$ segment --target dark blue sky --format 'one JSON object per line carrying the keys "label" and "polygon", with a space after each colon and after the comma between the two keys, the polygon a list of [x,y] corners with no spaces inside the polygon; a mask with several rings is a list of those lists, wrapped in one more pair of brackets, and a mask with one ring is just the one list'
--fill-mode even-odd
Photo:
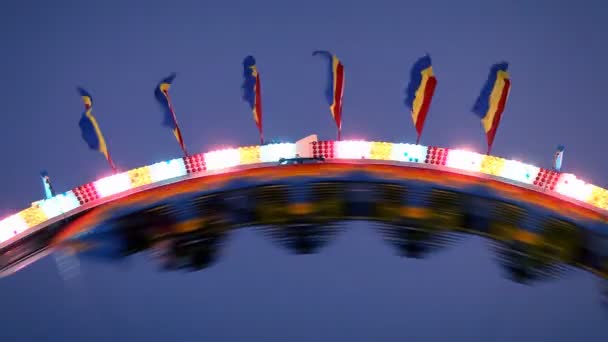
{"label": "dark blue sky", "polygon": [[[160,125],[162,118],[153,97],[154,84],[174,70],[179,73],[171,91],[185,140],[191,152],[202,152],[219,146],[256,144],[258,137],[250,112],[240,99],[241,61],[248,54],[255,55],[262,78],[266,137],[297,139],[314,132],[330,140],[336,135],[323,95],[326,65],[310,55],[314,49],[330,49],[342,59],[346,72],[343,130],[346,138],[413,142],[416,135],[402,100],[409,69],[416,58],[427,52],[432,54],[438,86],[422,140],[426,144],[484,150],[485,142],[478,118],[469,111],[493,63],[506,59],[511,63],[512,90],[493,153],[548,167],[556,144],[566,144],[564,169],[605,187],[606,161],[604,83],[608,77],[606,40],[608,8],[603,1],[533,1],[235,1],[94,1],[51,1],[3,1],[0,5],[0,96],[3,122],[0,149],[5,161],[0,171],[0,217],[23,208],[42,196],[38,172],[46,167],[61,192],[104,175],[109,171],[102,156],[87,149],[77,128],[82,106],[74,86],[83,85],[95,96],[95,112],[117,165],[125,169],[179,156],[180,151],[171,133]],[[252,230],[235,234],[219,264],[207,271],[193,274],[160,273],[142,257],[124,265],[106,265],[83,261],[79,277],[66,283],[58,273],[52,257],[12,277],[0,280],[0,341],[125,341],[135,338],[151,341],[232,340],[274,341],[343,340],[438,340],[606,341],[606,314],[599,305],[598,280],[582,272],[570,272],[565,279],[531,288],[506,281],[484,241],[473,237],[424,261],[400,259],[367,224],[357,223],[317,256],[292,256]]]}

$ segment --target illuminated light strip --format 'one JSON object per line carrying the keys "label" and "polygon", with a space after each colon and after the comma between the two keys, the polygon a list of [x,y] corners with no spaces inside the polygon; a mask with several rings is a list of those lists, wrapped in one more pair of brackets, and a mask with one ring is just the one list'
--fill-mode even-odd
{"label": "illuminated light strip", "polygon": [[484,156],[481,166],[480,172],[486,174],[495,176],[499,176],[502,172],[505,165],[506,160],[505,159],[493,156]]}
{"label": "illuminated light strip", "polygon": [[93,183],[96,190],[100,197],[102,198],[114,195],[131,189],[131,181],[128,173],[121,173],[106,177],[98,180]]}
{"label": "illuminated light strip", "polygon": [[484,156],[478,153],[462,150],[458,150],[454,149],[448,151],[448,155],[446,161],[446,166],[453,168],[474,172],[480,172]]}
{"label": "illuminated light strip", "polygon": [[150,173],[149,166],[140,167],[135,169],[130,170],[127,172],[130,178],[131,184],[133,188],[139,187],[153,183]]}
{"label": "illuminated light strip", "polygon": [[422,145],[408,144],[404,144],[393,144],[390,159],[395,161],[408,162],[420,163],[424,163],[428,152],[428,148]]}
{"label": "illuminated light strip", "polygon": [[335,148],[336,158],[343,159],[370,159],[371,155],[371,142],[363,141],[337,141],[335,144]]}
{"label": "illuminated light strip", "polygon": [[336,152],[335,143],[334,141],[312,141],[312,147],[313,157],[321,157],[330,159],[335,157]]}
{"label": "illuminated light strip", "polygon": [[206,170],[206,167],[204,159],[204,154],[200,153],[201,154],[197,154],[182,158],[187,172],[188,174],[200,172]]}
{"label": "illuminated light strip", "polygon": [[80,204],[84,204],[98,199],[99,198],[99,194],[96,189],[94,185],[94,183],[90,183],[83,185],[73,189],[72,191],[73,191],[80,203]]}
{"label": "illuminated light strip", "polygon": [[[43,210],[46,216],[50,219],[59,216],[63,213],[61,206],[56,195],[56,197],[51,198],[46,200],[43,200],[40,204],[41,209]],[[78,202],[77,202],[79,207],[80,203]]]}
{"label": "illuminated light strip", "polygon": [[393,147],[394,143],[380,142],[372,142],[370,149],[370,158],[377,160],[390,160],[392,155]]}
{"label": "illuminated light strip", "polygon": [[30,207],[19,212],[19,214],[23,219],[27,227],[27,228],[35,226],[45,221],[49,218],[41,208],[40,209],[39,203],[35,203]]}
{"label": "illuminated light strip", "polygon": [[238,149],[225,149],[223,150],[213,151],[204,154],[204,158],[207,170],[216,170],[228,168],[238,166],[240,163],[240,153]]}
{"label": "illuminated light strip", "polygon": [[588,201],[591,197],[593,190],[593,186],[584,182],[584,181],[579,179],[574,175],[565,173],[560,175],[555,187],[555,191],[561,194],[584,202]]}
{"label": "illuminated light strip", "polygon": [[4,241],[8,240],[14,236],[30,228],[25,221],[22,216],[18,213],[5,218],[0,223],[0,241],[4,242]]}
{"label": "illuminated light strip", "polygon": [[587,201],[592,205],[603,209],[608,210],[608,190],[599,187],[591,184],[592,190],[591,194]]}
{"label": "illuminated light strip", "polygon": [[260,163],[260,146],[248,146],[246,147],[240,147],[238,148],[240,156],[240,159],[239,164],[242,165]]}
{"label": "illuminated light strip", "polygon": [[65,192],[67,193],[57,195],[57,196],[41,201],[40,206],[48,218],[51,219],[58,216],[75,209],[79,207],[80,203],[72,191]]}
{"label": "illuminated light strip", "polygon": [[[142,167],[120,174],[104,178],[51,198],[37,202],[30,207],[0,221],[0,242],[4,242],[20,232],[77,208],[83,204],[141,186],[205,170],[218,170],[246,164],[254,164],[260,162],[275,162],[282,158],[294,158],[296,151],[295,144],[284,143],[259,146],[252,146],[214,151],[185,158],[181,158]],[[324,156],[328,158],[351,159],[368,158],[372,159],[435,164],[443,165],[443,159],[448,167],[487,174],[527,184],[538,184],[537,186],[551,190],[555,186],[554,190],[564,196],[585,202],[595,207],[608,210],[608,190],[585,182],[570,174],[561,174],[517,161],[482,155],[472,152],[419,145],[361,141],[321,141],[312,143],[314,156]]]}
{"label": "illuminated light strip", "polygon": [[288,143],[282,143],[280,144],[276,144],[264,145],[260,147],[260,158],[261,162],[278,162],[282,157],[287,159],[296,157],[296,144]]}
{"label": "illuminated light strip", "polygon": [[541,168],[531,165],[522,163],[518,161],[512,160],[505,160],[505,163],[499,175],[501,177],[511,180],[516,181],[527,184],[533,184]]}
{"label": "illuminated light strip", "polygon": [[425,160],[424,162],[428,164],[437,165],[444,165],[447,161],[447,155],[450,149],[438,147],[432,146],[433,147],[428,147],[427,151],[427,155]]}
{"label": "illuminated light strip", "polygon": [[183,158],[175,159],[163,162],[156,163],[148,167],[151,181],[153,182],[157,182],[178,177],[185,176],[187,173],[185,164]]}
{"label": "illuminated light strip", "polygon": [[553,191],[560,175],[559,173],[553,170],[545,169],[541,167],[533,183],[535,185],[543,189],[548,190],[546,189]]}

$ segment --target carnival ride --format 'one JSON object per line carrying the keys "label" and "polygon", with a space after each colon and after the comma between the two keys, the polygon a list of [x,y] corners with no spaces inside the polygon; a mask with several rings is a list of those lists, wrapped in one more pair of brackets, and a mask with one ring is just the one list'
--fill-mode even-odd
{"label": "carnival ride", "polygon": [[406,256],[421,257],[452,242],[465,233],[487,237],[492,242],[500,263],[513,280],[526,282],[553,277],[571,265],[594,273],[602,279],[608,279],[608,190],[585,182],[573,175],[501,158],[463,150],[408,144],[360,141],[320,141],[313,135],[296,142],[231,148],[174,159],[111,175],[47,199],[34,202],[30,207],[0,221],[0,276],[7,276],[56,251],[112,260],[143,251],[151,251],[165,269],[203,269],[214,262],[229,231],[243,227],[260,227],[279,243],[298,253],[314,253],[342,229],[342,222],[350,220],[373,220],[384,238]]}

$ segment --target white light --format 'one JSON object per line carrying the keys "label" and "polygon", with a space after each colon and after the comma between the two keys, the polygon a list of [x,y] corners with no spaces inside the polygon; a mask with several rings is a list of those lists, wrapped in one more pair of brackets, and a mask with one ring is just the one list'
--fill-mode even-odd
{"label": "white light", "polygon": [[58,200],[57,199],[57,195],[56,197],[52,197],[52,198],[41,201],[40,206],[41,209],[47,217],[47,218],[51,219],[60,215],[63,213],[61,206]]}
{"label": "white light", "polygon": [[391,160],[406,162],[424,163],[427,155],[427,147],[422,145],[406,144],[399,143],[401,144],[393,144],[391,155]]}
{"label": "white light", "polygon": [[186,175],[187,173],[183,159],[179,158],[163,162],[156,163],[148,167],[149,169],[150,175],[152,182],[156,182],[165,180]]}
{"label": "white light", "polygon": [[510,160],[506,160],[505,164],[500,173],[500,176],[508,179],[528,184],[532,184],[534,181],[540,169],[541,168],[531,165],[522,163],[518,161]]}
{"label": "white light", "polygon": [[27,224],[23,218],[19,214],[15,214],[0,221],[0,243],[8,240],[14,236],[28,229],[29,228]]}
{"label": "white light", "polygon": [[77,208],[81,205],[78,200],[72,191],[69,191],[63,194],[59,194],[52,198],[41,201],[40,206],[42,210],[49,219],[53,218]]}
{"label": "white light", "polygon": [[276,144],[264,145],[260,147],[260,158],[261,162],[278,162],[282,158],[295,158],[296,154],[296,144],[290,143],[282,143]]}
{"label": "white light", "polygon": [[238,149],[225,149],[223,150],[213,151],[204,154],[204,159],[207,170],[215,170],[233,167],[240,165],[240,153]]}
{"label": "white light", "polygon": [[94,186],[101,199],[102,198],[107,197],[131,189],[131,182],[128,173],[122,173],[100,179],[94,182]]}
{"label": "white light", "polygon": [[479,172],[481,170],[481,166],[484,156],[478,153],[462,150],[458,150],[449,150],[446,162],[446,166],[453,168],[469,171],[475,172]]}
{"label": "white light", "polygon": [[335,144],[336,154],[336,158],[343,159],[370,159],[371,151],[371,142],[363,141],[337,141]]}
{"label": "white light", "polygon": [[561,194],[575,199],[581,201],[587,201],[590,197],[593,190],[593,186],[579,179],[573,174],[561,174],[557,182],[555,187],[555,191]]}
{"label": "white light", "polygon": [[74,193],[71,190],[63,194],[58,195],[57,198],[63,211],[68,212],[77,208],[81,205],[78,199]]}

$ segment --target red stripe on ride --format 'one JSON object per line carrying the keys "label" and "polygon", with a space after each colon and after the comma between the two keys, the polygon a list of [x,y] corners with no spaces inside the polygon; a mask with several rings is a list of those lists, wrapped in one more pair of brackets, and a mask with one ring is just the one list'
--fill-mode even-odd
{"label": "red stripe on ride", "polygon": [[488,145],[490,148],[493,144],[494,140],[503,112],[505,108],[508,95],[510,88],[510,82],[509,78],[504,80],[504,85],[497,107],[492,123],[491,129],[487,133],[487,137]]}
{"label": "red stripe on ride", "polygon": [[336,124],[338,128],[341,128],[342,99],[344,87],[344,70],[343,66],[340,61],[337,66],[335,71],[336,75],[335,79],[336,83],[334,86],[334,113],[333,113]]}
{"label": "red stripe on ride", "polygon": [[416,130],[418,135],[421,135],[424,125],[425,120],[433,97],[437,82],[436,78],[434,76],[430,76],[426,83],[425,90],[423,96],[423,102],[419,112],[417,118],[415,125]]}

